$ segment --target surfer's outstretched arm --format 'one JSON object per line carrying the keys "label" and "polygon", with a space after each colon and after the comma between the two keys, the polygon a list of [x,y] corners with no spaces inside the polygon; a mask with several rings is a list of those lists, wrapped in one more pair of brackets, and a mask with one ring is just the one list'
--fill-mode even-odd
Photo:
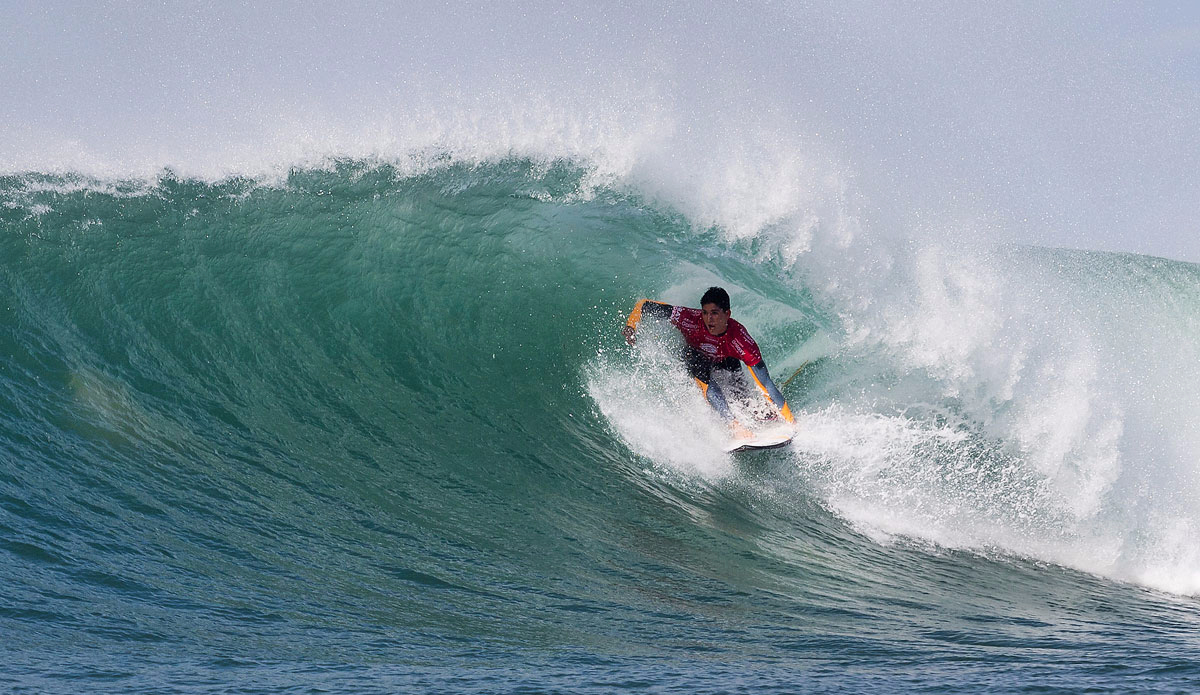
{"label": "surfer's outstretched arm", "polygon": [[764,361],[760,360],[754,365],[748,367],[758,387],[763,393],[778,409],[783,419],[790,423],[794,423],[795,421],[789,407],[781,393],[772,381]]}
{"label": "surfer's outstretched arm", "polygon": [[644,315],[656,318],[670,318],[674,305],[647,299],[640,299],[631,312],[622,331],[626,341],[632,346],[635,342],[634,332]]}

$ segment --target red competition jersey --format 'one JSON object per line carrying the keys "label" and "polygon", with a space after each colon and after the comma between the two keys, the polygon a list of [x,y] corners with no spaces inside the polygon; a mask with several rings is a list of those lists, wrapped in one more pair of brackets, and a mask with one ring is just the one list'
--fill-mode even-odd
{"label": "red competition jersey", "polygon": [[753,366],[759,363],[762,358],[757,344],[742,325],[735,320],[729,318],[727,330],[721,335],[715,337],[709,333],[704,323],[701,310],[679,306],[673,306],[669,321],[679,329],[688,344],[699,350],[711,360],[718,361],[731,357],[735,357],[741,360],[748,366]]}

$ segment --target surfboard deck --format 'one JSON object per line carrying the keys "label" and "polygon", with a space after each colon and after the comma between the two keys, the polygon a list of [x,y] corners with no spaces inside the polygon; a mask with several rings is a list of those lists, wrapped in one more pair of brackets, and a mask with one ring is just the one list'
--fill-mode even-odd
{"label": "surfboard deck", "polygon": [[758,433],[752,438],[731,440],[724,448],[725,453],[731,453],[755,450],[779,448],[785,446],[791,442],[795,433],[790,431]]}

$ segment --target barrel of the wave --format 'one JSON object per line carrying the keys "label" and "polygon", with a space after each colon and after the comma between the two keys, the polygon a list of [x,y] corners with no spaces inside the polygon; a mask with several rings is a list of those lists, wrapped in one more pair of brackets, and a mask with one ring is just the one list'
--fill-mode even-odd
{"label": "barrel of the wave", "polygon": [[[781,447],[790,442],[795,432],[795,419],[786,401],[772,380],[756,343],[743,326],[732,318],[728,293],[721,288],[712,286],[702,295],[699,310],[647,299],[639,300],[628,317],[622,332],[626,341],[634,346],[637,327],[644,317],[667,320],[680,331],[686,342],[681,358],[705,399],[729,425],[732,438],[723,448],[727,451]],[[749,412],[737,412],[720,383],[720,377],[725,375],[730,388],[740,390],[742,362],[746,365],[754,382],[771,411],[771,417],[765,421]]]}

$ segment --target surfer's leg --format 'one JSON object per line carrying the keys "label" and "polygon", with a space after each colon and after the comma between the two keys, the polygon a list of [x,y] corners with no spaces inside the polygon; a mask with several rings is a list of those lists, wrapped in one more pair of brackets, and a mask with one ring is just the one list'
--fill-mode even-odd
{"label": "surfer's leg", "polygon": [[696,382],[704,394],[708,402],[726,422],[732,435],[737,439],[749,439],[753,437],[753,433],[740,423],[729,408],[725,395],[719,384],[712,382],[704,382],[697,378]]}
{"label": "surfer's leg", "polygon": [[712,369],[720,374],[714,374],[714,380],[719,382],[724,386],[727,398],[734,399],[741,403],[748,403],[751,392],[751,388],[745,378],[741,361],[736,358],[730,357],[718,362],[714,363]]}
{"label": "surfer's leg", "polygon": [[711,375],[714,363],[700,352],[690,346],[684,346],[681,356],[690,376],[692,376],[708,403],[727,421],[736,422],[729,407],[723,391],[719,385],[712,382]]}
{"label": "surfer's leg", "polygon": [[701,381],[699,378],[694,377],[695,382],[701,390],[707,401],[725,420],[732,422],[736,422],[733,414],[729,407],[724,394],[720,386],[714,383]]}
{"label": "surfer's leg", "polygon": [[769,374],[765,362],[760,360],[757,364],[749,368],[756,383],[765,396],[776,406],[784,420],[788,422],[794,422],[794,417],[783,396],[774,383]]}

